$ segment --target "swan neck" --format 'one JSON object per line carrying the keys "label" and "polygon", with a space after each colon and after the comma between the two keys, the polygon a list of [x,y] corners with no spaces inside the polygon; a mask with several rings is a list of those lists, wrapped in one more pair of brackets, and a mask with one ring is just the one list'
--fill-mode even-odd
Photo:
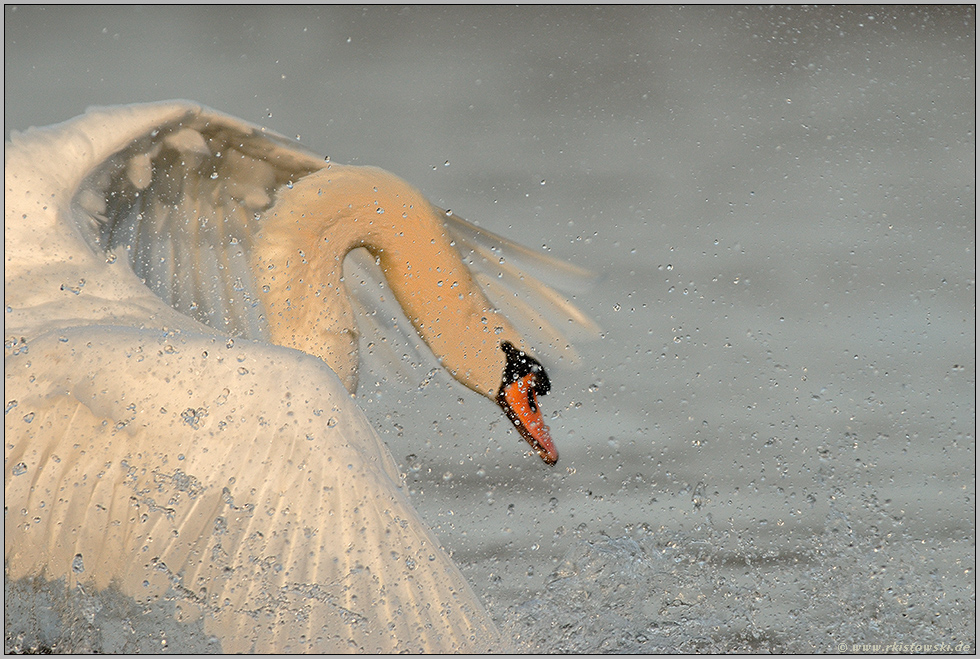
{"label": "swan neck", "polygon": [[[274,262],[263,263],[279,270],[278,279],[290,281],[285,288],[280,281],[272,303],[289,316],[288,322],[281,315],[268,318],[272,334],[306,346],[305,350],[317,354],[317,341],[323,338],[323,327],[334,333],[345,330],[356,337],[356,326],[342,279],[342,261],[350,250],[365,246],[377,259],[392,292],[415,329],[447,370],[463,384],[493,400],[500,387],[507,359],[500,345],[506,340],[525,350],[524,341],[506,318],[493,307],[471,275],[448,234],[441,214],[420,192],[392,174],[376,168],[330,165],[296,183],[292,189],[283,192],[262,231],[266,252],[279,252]],[[314,311],[296,309],[298,300],[304,306],[327,295],[342,317],[329,318]],[[318,336],[304,336],[309,322],[317,322]],[[292,244],[282,253],[281,245],[284,240]],[[287,310],[283,295],[291,299]]]}

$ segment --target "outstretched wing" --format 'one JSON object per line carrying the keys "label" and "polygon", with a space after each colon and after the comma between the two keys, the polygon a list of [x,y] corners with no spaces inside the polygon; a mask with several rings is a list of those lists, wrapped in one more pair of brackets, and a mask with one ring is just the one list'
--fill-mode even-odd
{"label": "outstretched wing", "polygon": [[526,335],[529,341],[543,353],[556,360],[561,359],[577,365],[579,359],[574,347],[574,341],[597,339],[600,332],[599,326],[555,287],[571,292],[585,289],[595,282],[595,275],[590,271],[531,249],[479,227],[449,212],[444,212],[444,221],[464,259],[489,297]]}
{"label": "outstretched wing", "polygon": [[265,325],[248,254],[263,213],[271,206],[280,190],[323,166],[325,162],[291,140],[212,110],[191,110],[135,137],[126,147],[104,158],[80,184],[72,202],[71,214],[92,247],[108,254],[111,259],[122,258],[146,286],[172,308],[217,330],[250,338],[264,338]]}
{"label": "outstretched wing", "polygon": [[284,186],[323,166],[323,160],[293,141],[240,120],[188,102],[176,101],[94,109],[67,123],[14,135],[5,148],[5,274],[7,303],[11,310],[4,320],[7,332],[29,334],[49,327],[105,323],[167,327],[201,323],[223,333],[262,339],[264,324],[246,254],[261,214]]}
{"label": "outstretched wing", "polygon": [[335,375],[317,359],[275,346],[190,333],[93,326],[63,331],[33,340],[26,353],[9,356],[5,368],[7,408],[5,423],[5,560],[10,580],[32,575],[63,576],[92,592],[114,589],[146,605],[169,599],[185,622],[202,618],[205,631],[218,637],[224,652],[482,652],[501,647],[499,635],[466,582],[415,513],[400,488],[390,455]]}

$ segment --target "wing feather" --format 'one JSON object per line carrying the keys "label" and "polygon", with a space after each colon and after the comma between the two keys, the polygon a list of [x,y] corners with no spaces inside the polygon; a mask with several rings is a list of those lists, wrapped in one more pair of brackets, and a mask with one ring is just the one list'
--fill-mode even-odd
{"label": "wing feather", "polygon": [[270,207],[279,189],[322,167],[324,162],[293,141],[222,114],[190,105],[149,130],[134,135],[130,141],[101,156],[91,170],[83,173],[71,204],[73,220],[93,249],[124,256],[136,275],[154,292],[180,312],[213,328],[249,338],[263,338],[265,329],[258,310],[254,278],[243,264],[230,268],[231,255],[242,261],[258,224],[255,218]]}
{"label": "wing feather", "polygon": [[404,497],[389,454],[337,378],[317,359],[258,343],[240,347],[208,336],[89,326],[34,340],[29,354],[10,357],[4,374],[8,396],[15,396],[20,421],[7,417],[5,497],[12,511],[5,519],[5,553],[9,577],[68,575],[70,582],[98,591],[112,589],[146,604],[167,600],[221,639],[221,650],[234,652],[427,651],[485,651],[502,643],[475,596]]}

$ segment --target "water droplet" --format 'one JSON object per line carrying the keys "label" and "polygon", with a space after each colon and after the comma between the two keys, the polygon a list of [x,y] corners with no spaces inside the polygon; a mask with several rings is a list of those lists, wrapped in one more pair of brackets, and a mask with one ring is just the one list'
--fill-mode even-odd
{"label": "water droplet", "polygon": [[332,428],[336,426],[339,420],[335,417],[330,417],[327,422],[327,427]]}
{"label": "water droplet", "polygon": [[422,390],[428,386],[432,379],[438,373],[438,369],[434,368],[428,372],[425,378],[421,381],[419,385],[418,390]]}
{"label": "water droplet", "polygon": [[74,556],[72,563],[72,570],[76,573],[80,573],[84,572],[84,566],[82,554],[79,553]]}
{"label": "water droplet", "polygon": [[35,412],[30,412],[23,417],[24,422],[29,423],[30,423],[34,420],[35,416]]}
{"label": "water droplet", "polygon": [[195,408],[187,408],[180,414],[183,422],[195,429],[199,429],[204,419],[208,414],[207,410],[204,408],[193,409]]}
{"label": "water droplet", "polygon": [[27,472],[27,465],[23,462],[18,462],[12,469],[12,475],[17,476],[22,475]]}
{"label": "water droplet", "polygon": [[76,295],[79,295],[86,282],[84,279],[80,279],[78,284],[75,286],[68,284],[62,284],[60,288],[63,291],[68,291]]}

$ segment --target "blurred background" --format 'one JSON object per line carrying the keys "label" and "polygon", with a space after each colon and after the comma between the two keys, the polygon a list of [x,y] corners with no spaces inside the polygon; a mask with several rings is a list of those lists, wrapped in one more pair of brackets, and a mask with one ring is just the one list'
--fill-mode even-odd
{"label": "blurred background", "polygon": [[976,651],[976,19],[974,7],[737,8],[608,7],[4,7],[5,132],[64,121],[91,107],[185,97],[282,133],[337,162],[382,166],[420,187],[433,202],[504,236],[596,272],[593,286],[568,292],[604,329],[600,339],[580,344],[581,363],[546,363],[554,388],[543,400],[562,458],[552,469],[533,456],[495,407],[424,362],[397,378],[368,362],[357,397],[406,475],[412,499],[507,634],[535,652],[836,652],[870,644]]}

